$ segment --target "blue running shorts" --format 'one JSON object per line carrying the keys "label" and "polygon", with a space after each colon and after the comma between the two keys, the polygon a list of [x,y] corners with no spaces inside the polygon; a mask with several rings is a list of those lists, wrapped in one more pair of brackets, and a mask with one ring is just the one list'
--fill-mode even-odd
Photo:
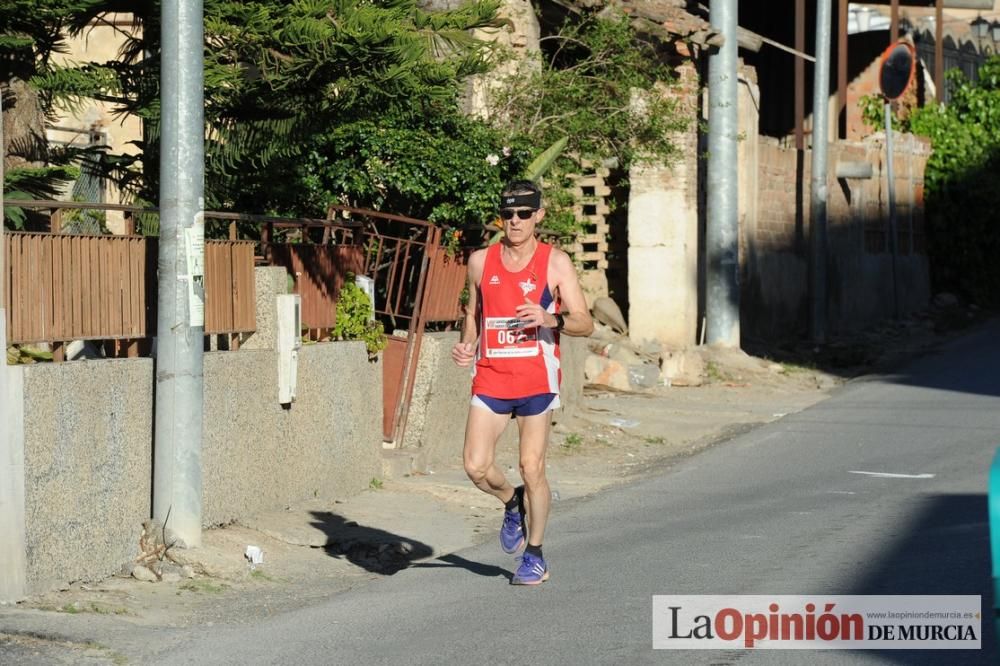
{"label": "blue running shorts", "polygon": [[479,394],[472,397],[471,402],[472,406],[480,407],[498,415],[527,416],[534,416],[560,407],[559,394],[545,393],[520,398],[508,399],[501,399]]}

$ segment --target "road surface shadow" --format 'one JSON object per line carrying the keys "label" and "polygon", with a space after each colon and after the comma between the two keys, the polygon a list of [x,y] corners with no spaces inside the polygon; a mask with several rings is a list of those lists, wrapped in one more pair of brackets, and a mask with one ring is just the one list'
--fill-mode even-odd
{"label": "road surface shadow", "polygon": [[509,582],[513,577],[513,572],[494,565],[489,565],[482,563],[468,560],[456,554],[449,554],[440,557],[433,561],[422,562],[411,565],[415,568],[432,568],[453,567],[462,568],[467,570],[474,574],[486,577],[505,577]]}
{"label": "road surface shadow", "polygon": [[888,663],[911,664],[995,664],[999,655],[993,620],[993,603],[987,499],[985,494],[928,495],[914,512],[912,521],[902,529],[877,561],[859,567],[860,577],[846,594],[859,595],[982,595],[982,650],[935,651],[878,650],[878,658]]}
{"label": "road surface shadow", "polygon": [[373,527],[362,525],[331,512],[321,511],[310,511],[314,520],[311,525],[326,535],[325,552],[331,556],[340,559],[345,559],[355,565],[375,573],[391,575],[411,565],[413,561],[427,558],[433,554],[433,549],[425,543]]}
{"label": "road surface shadow", "polygon": [[355,565],[372,572],[384,575],[392,575],[406,568],[438,568],[447,567],[464,569],[476,575],[487,577],[506,577],[509,581],[514,573],[499,567],[469,560],[455,554],[447,554],[430,561],[416,562],[434,555],[433,548],[422,542],[376,528],[362,525],[331,512],[321,511],[310,511],[315,521],[310,524],[323,532],[326,537],[325,552],[334,558],[345,559]]}

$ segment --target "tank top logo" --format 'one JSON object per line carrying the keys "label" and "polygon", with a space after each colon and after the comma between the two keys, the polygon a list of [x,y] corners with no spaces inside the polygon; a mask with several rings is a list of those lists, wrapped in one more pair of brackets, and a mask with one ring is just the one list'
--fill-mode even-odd
{"label": "tank top logo", "polygon": [[518,283],[525,297],[536,289],[536,285],[530,281],[523,281]]}

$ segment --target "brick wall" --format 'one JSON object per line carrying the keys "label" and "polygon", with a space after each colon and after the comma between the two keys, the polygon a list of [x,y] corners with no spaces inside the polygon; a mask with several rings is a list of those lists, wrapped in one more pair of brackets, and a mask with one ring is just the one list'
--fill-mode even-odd
{"label": "brick wall", "polygon": [[[833,333],[855,329],[893,315],[897,307],[902,313],[923,307],[930,295],[923,220],[923,173],[930,150],[928,143],[911,135],[895,135],[895,167],[898,251],[896,261],[896,284],[894,290],[885,169],[885,135],[876,134],[863,141],[831,143],[829,154],[827,258],[828,330]],[[769,137],[760,137],[758,147],[757,218],[751,232],[744,235],[742,328],[747,336],[761,338],[789,338],[808,333],[809,242],[811,151],[798,152]],[[850,162],[872,164],[872,178],[836,178],[837,165]]]}

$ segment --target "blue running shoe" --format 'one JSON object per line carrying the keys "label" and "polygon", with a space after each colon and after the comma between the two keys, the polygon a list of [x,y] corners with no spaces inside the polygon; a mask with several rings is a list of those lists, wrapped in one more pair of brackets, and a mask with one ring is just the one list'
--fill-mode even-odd
{"label": "blue running shoe", "polygon": [[538,585],[545,581],[549,578],[549,571],[545,560],[541,557],[526,552],[521,558],[521,563],[511,581],[512,585]]}
{"label": "blue running shoe", "polygon": [[502,550],[506,553],[511,554],[516,552],[523,546],[525,541],[524,517],[519,508],[512,511],[504,511],[504,519],[500,531],[500,543]]}

